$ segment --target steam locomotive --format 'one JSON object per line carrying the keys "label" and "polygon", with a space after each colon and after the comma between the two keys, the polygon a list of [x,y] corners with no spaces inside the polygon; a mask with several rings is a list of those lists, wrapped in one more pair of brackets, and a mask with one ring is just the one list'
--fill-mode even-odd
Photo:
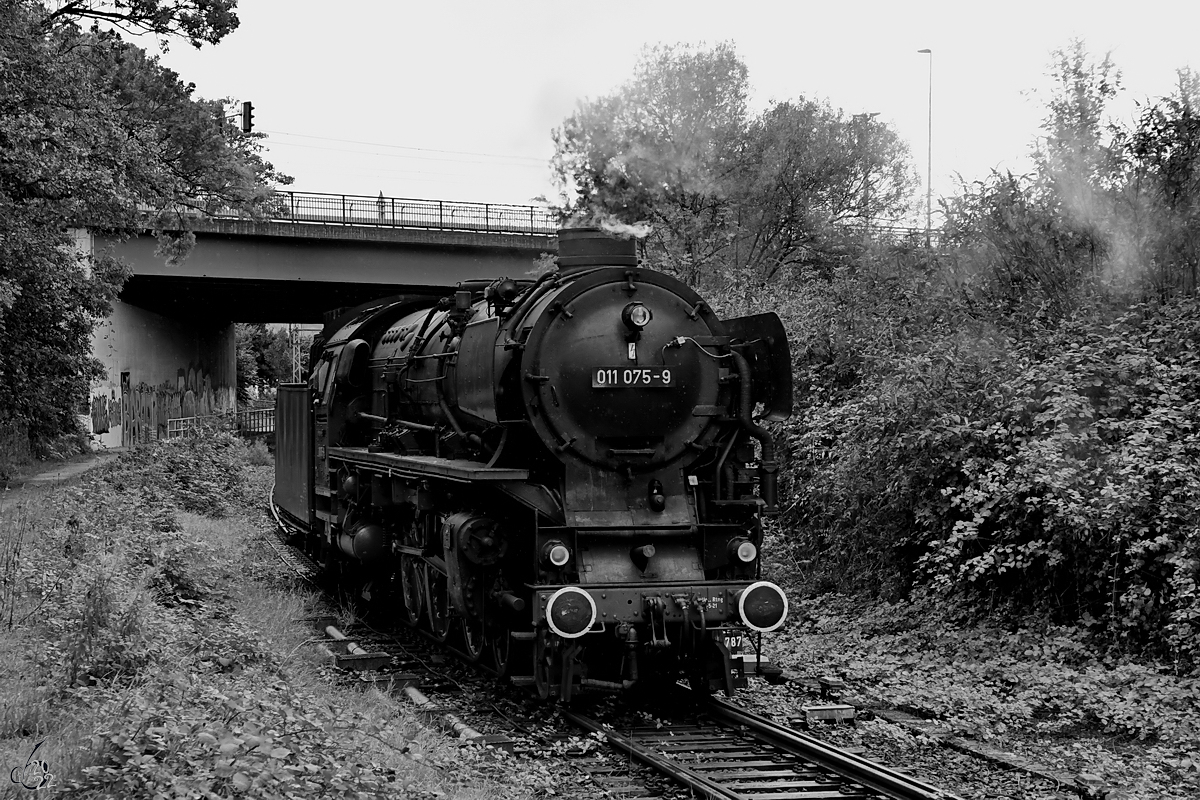
{"label": "steam locomotive", "polygon": [[744,686],[752,643],[784,623],[788,599],[777,585],[760,579],[761,516],[776,510],[777,466],[772,438],[756,420],[787,418],[792,402],[790,353],[782,324],[774,313],[721,320],[696,292],[670,276],[638,266],[635,243],[581,227],[560,231],[557,268],[537,279],[464,282],[446,298],[394,297],[357,307],[329,323],[313,344],[309,382],[281,387],[276,420],[276,506],[299,533],[299,543],[341,585],[520,684],[534,685],[541,696],[569,700],[581,690],[622,690],[686,678],[701,692]]}

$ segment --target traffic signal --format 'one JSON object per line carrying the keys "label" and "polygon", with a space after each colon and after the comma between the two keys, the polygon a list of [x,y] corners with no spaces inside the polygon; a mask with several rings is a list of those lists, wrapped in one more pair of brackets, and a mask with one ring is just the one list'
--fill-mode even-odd
{"label": "traffic signal", "polygon": [[251,102],[247,101],[242,103],[241,118],[241,129],[243,133],[250,133],[253,129],[253,107]]}

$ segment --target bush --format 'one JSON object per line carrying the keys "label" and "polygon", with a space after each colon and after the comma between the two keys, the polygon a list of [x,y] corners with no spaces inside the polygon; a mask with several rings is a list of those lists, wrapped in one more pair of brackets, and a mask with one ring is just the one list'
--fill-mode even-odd
{"label": "bush", "polygon": [[245,463],[251,466],[273,466],[274,459],[268,448],[267,442],[261,440],[256,440],[247,446],[245,454]]}
{"label": "bush", "polygon": [[1200,303],[1182,298],[1161,306],[1142,305],[1115,315],[1095,309],[1056,326],[1045,325],[1020,339],[984,335],[911,342],[862,377],[852,391],[819,395],[787,427],[792,470],[790,523],[799,556],[817,562],[815,589],[868,588],[898,597],[920,580],[986,608],[1003,604],[1047,610],[1060,620],[1080,620],[1115,645],[1194,660],[1200,643],[1200,431]]}
{"label": "bush", "polygon": [[1195,657],[1200,643],[1200,603],[1195,586],[1200,573],[1200,337],[1200,305],[1190,298],[1159,307],[1139,306],[1110,322],[1096,319],[1076,320],[1046,339],[1025,342],[1014,355],[1025,368],[1002,387],[1003,403],[969,426],[974,456],[962,463],[963,482],[942,489],[953,510],[945,518],[950,528],[934,539],[921,564],[937,585],[974,595],[1008,597],[1050,608],[1061,617],[1099,624],[1130,644],[1164,646],[1177,655]]}
{"label": "bush", "polygon": [[137,448],[121,460],[136,474],[145,487],[153,491],[169,494],[182,509],[208,516],[221,517],[229,513],[231,505],[246,505],[256,500],[249,495],[243,467],[247,462],[246,445],[236,436],[228,432],[218,431],[166,440],[151,447]]}

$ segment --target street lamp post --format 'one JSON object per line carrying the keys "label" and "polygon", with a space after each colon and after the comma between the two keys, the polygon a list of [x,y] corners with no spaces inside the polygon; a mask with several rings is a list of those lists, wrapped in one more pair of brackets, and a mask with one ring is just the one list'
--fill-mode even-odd
{"label": "street lamp post", "polygon": [[927,48],[918,50],[917,53],[929,55],[928,108],[927,151],[927,210],[926,233],[926,246],[930,247],[931,237],[931,175],[932,153],[932,50]]}

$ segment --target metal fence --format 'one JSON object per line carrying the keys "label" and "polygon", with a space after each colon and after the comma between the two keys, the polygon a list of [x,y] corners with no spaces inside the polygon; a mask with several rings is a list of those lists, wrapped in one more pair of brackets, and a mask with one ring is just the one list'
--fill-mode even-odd
{"label": "metal fence", "polygon": [[[554,235],[559,224],[556,216],[544,207],[519,205],[459,202],[404,198],[281,191],[274,193],[267,207],[267,217],[270,221],[476,232],[536,235]],[[249,218],[245,212],[229,207],[210,209],[212,216],[223,218]]]}
{"label": "metal fence", "polygon": [[198,435],[206,431],[227,429],[231,421],[237,433],[244,436],[253,436],[273,433],[275,429],[275,407],[251,409],[239,412],[232,418],[228,415],[215,415],[172,418],[167,420],[167,439],[185,436]]}
{"label": "metal fence", "polygon": [[219,425],[221,417],[217,416],[191,416],[193,417],[171,418],[167,419],[167,429],[166,434],[168,439],[197,434],[207,427]]}
{"label": "metal fence", "polygon": [[259,408],[238,412],[237,417],[237,431],[243,435],[261,435],[275,432],[275,407]]}

